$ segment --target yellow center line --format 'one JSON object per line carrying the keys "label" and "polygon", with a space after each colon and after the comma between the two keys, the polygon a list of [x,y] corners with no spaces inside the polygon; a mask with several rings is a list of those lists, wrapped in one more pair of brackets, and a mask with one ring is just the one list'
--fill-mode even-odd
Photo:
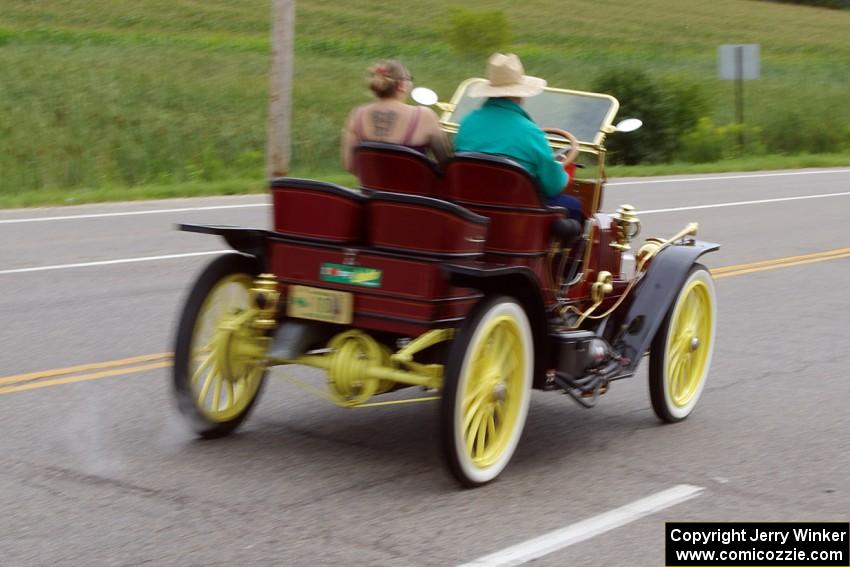
{"label": "yellow center line", "polygon": [[156,369],[168,367],[172,365],[171,359],[129,368],[117,368],[94,373],[74,376],[67,376],[49,380],[35,381],[31,381],[20,384],[0,388],[0,395],[5,394],[64,384],[72,383],[140,372]]}
{"label": "yellow center line", "polygon": [[108,368],[112,368],[165,359],[169,359],[173,356],[172,353],[157,353],[97,363],[87,364],[43,371],[39,371],[0,378],[0,385],[23,382],[58,376]]}
{"label": "yellow center line", "polygon": [[834,250],[803,255],[780,258],[737,265],[727,266],[710,270],[712,275],[716,279],[763,271],[789,267],[817,262],[850,257],[850,248],[843,248]]}
{"label": "yellow center line", "polygon": [[[127,375],[171,366],[173,353],[157,353],[116,360],[34,372],[4,377],[0,377],[0,385],[7,385],[0,388],[0,395],[58,385],[123,375]],[[842,248],[827,251],[721,267],[711,270],[712,276],[717,279],[829,260],[850,258],[850,248]],[[86,374],[79,374],[93,370],[99,371]]]}

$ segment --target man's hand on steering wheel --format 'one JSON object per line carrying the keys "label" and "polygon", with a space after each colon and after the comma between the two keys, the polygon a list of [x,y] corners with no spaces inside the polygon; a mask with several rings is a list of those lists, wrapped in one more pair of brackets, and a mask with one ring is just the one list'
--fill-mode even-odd
{"label": "man's hand on steering wheel", "polygon": [[566,148],[564,148],[555,152],[555,159],[565,165],[575,162],[579,151],[579,145],[577,140],[573,134],[565,130],[557,128],[543,128],[543,131],[548,134],[553,134],[564,138],[569,141],[570,145]]}

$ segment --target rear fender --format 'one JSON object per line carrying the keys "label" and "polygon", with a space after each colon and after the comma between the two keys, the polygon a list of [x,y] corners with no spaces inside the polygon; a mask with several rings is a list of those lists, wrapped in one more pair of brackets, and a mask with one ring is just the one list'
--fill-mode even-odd
{"label": "rear fender", "polygon": [[[275,329],[269,355],[270,359],[295,359],[311,348],[321,346],[340,329],[336,326],[324,323],[295,319],[284,319]],[[219,235],[236,251],[256,258],[261,266],[261,271],[265,271],[267,264],[267,239],[275,233],[261,229],[254,229],[224,225],[203,225],[179,224],[176,228],[181,231]]]}
{"label": "rear fender", "polygon": [[260,263],[264,272],[266,269],[266,240],[274,233],[261,229],[254,229],[225,225],[205,225],[179,224],[176,228],[181,231],[219,235],[235,250],[256,258]]}
{"label": "rear fender", "polygon": [[627,371],[634,371],[647,350],[693,265],[702,255],[720,249],[718,244],[695,240],[692,245],[675,245],[662,250],[651,262],[645,274],[633,291],[628,309],[617,327],[617,334],[612,342],[615,350],[622,356],[629,360]]}
{"label": "rear fender", "polygon": [[550,342],[548,335],[548,321],[540,283],[533,271],[524,266],[497,266],[471,263],[469,264],[443,264],[443,269],[454,286],[476,289],[486,295],[506,295],[515,298],[524,308],[531,326],[535,348],[535,358],[533,384],[535,388],[543,388],[546,380],[546,361],[548,361]]}

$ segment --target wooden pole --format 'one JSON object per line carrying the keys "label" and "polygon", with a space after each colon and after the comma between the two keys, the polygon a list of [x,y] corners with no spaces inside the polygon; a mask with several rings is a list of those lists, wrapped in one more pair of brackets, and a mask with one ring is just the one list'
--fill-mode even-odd
{"label": "wooden pole", "polygon": [[267,173],[269,177],[285,176],[288,172],[290,163],[290,143],[292,84],[294,61],[293,51],[295,27],[295,0],[272,0],[272,56],[267,135]]}

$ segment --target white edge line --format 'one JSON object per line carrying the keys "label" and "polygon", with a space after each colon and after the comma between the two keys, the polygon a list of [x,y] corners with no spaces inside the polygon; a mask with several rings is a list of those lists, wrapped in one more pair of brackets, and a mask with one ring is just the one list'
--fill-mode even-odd
{"label": "white edge line", "polygon": [[[202,252],[109,260],[14,269],[0,270],[0,275],[100,266],[175,259],[225,253],[229,250],[220,250],[216,251]],[[641,215],[683,211],[740,206],[769,203],[846,196],[850,196],[850,192],[841,192],[826,194],[800,196],[781,198],[722,203],[637,211]],[[217,206],[213,207],[160,210],[156,211],[142,211],[123,213],[109,213],[101,216],[123,216],[135,214],[151,214],[159,212],[173,212],[230,208],[270,206],[266,204],[253,204],[247,205]],[[83,218],[83,216],[75,217],[54,217],[38,219],[24,219],[0,220],[0,224],[14,222],[34,222],[40,220],[62,220],[66,218]]]}
{"label": "white edge line", "polygon": [[40,217],[13,219],[4,219],[0,220],[0,224],[13,224],[54,221],[100,218],[130,216],[171,213],[245,208],[262,207],[269,207],[270,203],[255,203],[251,204],[227,205],[195,207],[133,211],[106,213],[98,213],[45,217]]}
{"label": "white edge line", "polygon": [[0,271],[0,275],[24,273],[67,269],[109,265],[135,263],[165,260],[212,255],[233,252],[233,250],[217,250],[211,251],[177,254],[121,259],[57,265],[24,268],[4,270]]}
{"label": "white edge line", "polygon": [[591,538],[639,519],[696,497],[705,489],[691,485],[678,485],[671,488],[613,510],[548,533],[538,537],[464,564],[458,567],[503,567],[520,565],[569,546]]}
{"label": "white edge line", "polygon": [[[16,224],[38,222],[99,218],[172,213],[261,207],[270,207],[270,203],[258,203],[256,204],[230,205],[187,208],[180,208],[91,214],[14,219],[0,219],[0,224]],[[723,203],[637,211],[640,214],[651,214],[692,210],[727,207],[790,201],[848,196],[850,192],[839,192],[827,194],[808,195],[779,198]],[[659,180],[656,182],[667,182],[667,180]]]}
{"label": "white edge line", "polygon": [[[25,223],[114,217],[199,211],[231,209],[272,206],[268,203],[191,207],[107,213],[99,213],[14,219],[0,219],[0,224],[16,224]],[[612,181],[605,183],[607,187],[633,185],[673,183],[682,183],[706,181],[719,181],[740,179],[789,176],[835,174],[850,173],[850,169],[830,169],[826,170],[814,170],[748,174],[683,178],[673,178],[636,180],[630,181]]]}
{"label": "white edge line", "polygon": [[719,176],[713,176],[682,178],[660,179],[652,179],[628,181],[612,181],[607,183],[606,186],[620,186],[650,184],[677,183],[708,181],[718,181],[757,178],[790,176],[811,175],[838,174],[850,173],[850,169],[831,169],[827,170],[801,171],[768,173],[746,174]]}
{"label": "white edge line", "polygon": [[846,196],[850,196],[850,192],[841,192],[837,193],[799,196],[780,198],[768,199],[721,203],[710,204],[679,207],[672,208],[637,211],[638,214],[650,214],[705,209],[729,207],[781,202],[826,198]]}

